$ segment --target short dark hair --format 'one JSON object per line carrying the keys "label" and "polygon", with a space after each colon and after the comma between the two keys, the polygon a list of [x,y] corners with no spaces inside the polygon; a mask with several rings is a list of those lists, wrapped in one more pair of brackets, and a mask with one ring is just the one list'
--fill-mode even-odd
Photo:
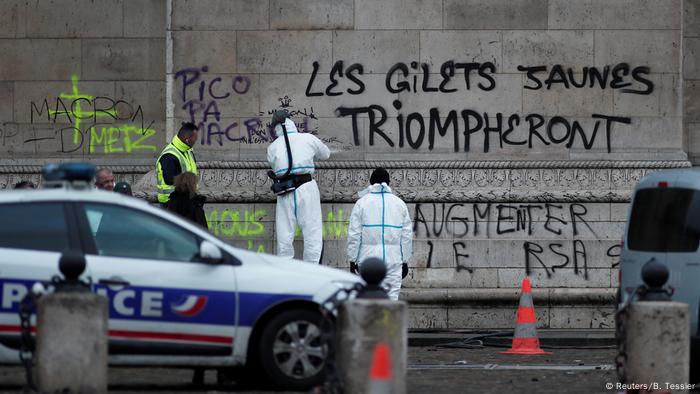
{"label": "short dark hair", "polygon": [[390,176],[387,170],[383,168],[379,168],[375,169],[372,173],[370,177],[370,184],[377,184],[386,183],[388,186],[390,183]]}
{"label": "short dark hair", "polygon": [[182,122],[181,128],[178,132],[178,137],[182,139],[190,137],[190,136],[196,132],[198,128],[194,123],[188,122]]}
{"label": "short dark hair", "polygon": [[105,167],[100,167],[102,168],[97,169],[95,173],[95,177],[96,179],[103,175],[104,174],[108,174],[113,175],[113,173],[109,168]]}

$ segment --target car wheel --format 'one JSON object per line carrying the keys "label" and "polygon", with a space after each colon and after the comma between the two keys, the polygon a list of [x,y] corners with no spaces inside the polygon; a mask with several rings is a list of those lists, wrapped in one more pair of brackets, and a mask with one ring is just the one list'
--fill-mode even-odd
{"label": "car wheel", "polygon": [[291,310],[284,312],[273,318],[263,330],[259,346],[260,352],[259,356],[264,370],[275,385],[286,388],[295,389],[302,389],[309,388],[322,383],[325,377],[325,366],[326,348],[321,335],[321,314],[306,310]]}

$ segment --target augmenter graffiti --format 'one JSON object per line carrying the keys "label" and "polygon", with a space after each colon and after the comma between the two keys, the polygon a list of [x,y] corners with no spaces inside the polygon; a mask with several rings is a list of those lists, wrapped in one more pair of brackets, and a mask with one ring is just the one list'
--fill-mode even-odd
{"label": "augmenter graffiti", "polygon": [[[563,268],[571,268],[574,274],[587,279],[591,250],[587,250],[586,240],[605,250],[605,256],[609,258],[611,267],[616,267],[620,250],[619,241],[601,239],[587,217],[590,210],[584,204],[576,203],[563,204],[549,203],[512,203],[434,204],[416,204],[414,212],[414,233],[418,243],[426,242],[428,246],[426,268],[431,268],[434,262],[435,241],[440,238],[450,240],[454,255],[454,265],[457,271],[465,270],[473,272],[472,264],[473,258],[484,259],[481,255],[469,256],[473,247],[470,242],[479,242],[486,240],[508,239],[521,244],[520,251],[513,254],[521,256],[519,260],[523,265],[526,273],[530,274],[533,269],[543,269],[548,278]],[[582,239],[583,235],[592,236],[596,240],[586,238]]]}
{"label": "augmenter graffiti", "polygon": [[[553,203],[515,203],[511,204],[491,203],[443,203],[415,204],[413,215],[414,249],[419,249],[422,243],[427,246],[427,256],[419,257],[427,269],[452,267],[457,271],[467,271],[473,273],[476,268],[475,262],[484,258],[475,248],[475,243],[491,240],[510,240],[514,242],[516,261],[503,263],[520,265],[528,275],[535,269],[542,269],[549,278],[565,269],[587,280],[591,255],[608,257],[611,269],[617,266],[620,253],[619,241],[599,238],[590,220],[589,209],[584,204],[576,203],[561,204]],[[271,213],[264,209],[215,209],[206,213],[210,232],[232,241],[244,241],[244,248],[259,252],[268,252],[260,241],[272,239],[274,222],[267,218]],[[323,241],[343,241],[347,239],[349,213],[342,208],[326,212],[323,224]],[[436,248],[450,248],[452,262],[440,261],[446,254]],[[297,237],[302,234],[297,229]]]}

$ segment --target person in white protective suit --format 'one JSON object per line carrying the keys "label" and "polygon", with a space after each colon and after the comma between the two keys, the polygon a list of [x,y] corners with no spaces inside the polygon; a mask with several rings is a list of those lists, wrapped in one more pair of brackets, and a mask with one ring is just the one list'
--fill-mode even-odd
{"label": "person in white protective suit", "polygon": [[412,255],[412,240],[413,234],[412,223],[407,206],[401,199],[393,194],[389,186],[390,180],[389,172],[382,168],[377,168],[370,176],[370,186],[359,193],[360,198],[354,206],[350,217],[348,233],[347,254],[351,264],[351,269],[354,273],[356,269],[366,258],[375,257],[382,259],[386,265],[387,273],[382,285],[388,292],[390,299],[398,301],[402,278],[408,274],[408,261]]}
{"label": "person in white protective suit", "polygon": [[277,137],[270,145],[267,150],[267,158],[276,176],[284,176],[288,170],[288,155],[285,140],[283,135],[285,128],[287,134],[292,155],[292,168],[289,177],[294,178],[296,189],[283,195],[277,195],[276,218],[277,255],[292,258],[294,254],[293,242],[297,225],[301,230],[304,241],[303,261],[314,263],[319,263],[322,256],[322,218],[319,188],[311,174],[315,173],[314,160],[324,160],[330,158],[330,150],[320,139],[310,133],[299,133],[293,121],[287,117],[284,121],[284,128],[281,123],[276,125],[274,130]]}

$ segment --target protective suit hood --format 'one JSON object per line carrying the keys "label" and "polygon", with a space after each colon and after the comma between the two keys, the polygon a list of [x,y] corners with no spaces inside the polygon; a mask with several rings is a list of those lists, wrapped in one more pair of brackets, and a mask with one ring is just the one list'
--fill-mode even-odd
{"label": "protective suit hood", "polygon": [[[298,131],[293,121],[289,118],[287,118],[284,123],[287,133],[288,134],[297,133]],[[275,126],[275,135],[278,136],[282,136],[283,130],[282,125],[279,124]]]}
{"label": "protective suit hood", "polygon": [[375,184],[371,185],[359,192],[358,191],[358,196],[361,198],[368,194],[369,193],[379,193],[383,191],[383,192],[388,193],[392,193],[391,189],[386,183],[382,182],[381,184]]}

